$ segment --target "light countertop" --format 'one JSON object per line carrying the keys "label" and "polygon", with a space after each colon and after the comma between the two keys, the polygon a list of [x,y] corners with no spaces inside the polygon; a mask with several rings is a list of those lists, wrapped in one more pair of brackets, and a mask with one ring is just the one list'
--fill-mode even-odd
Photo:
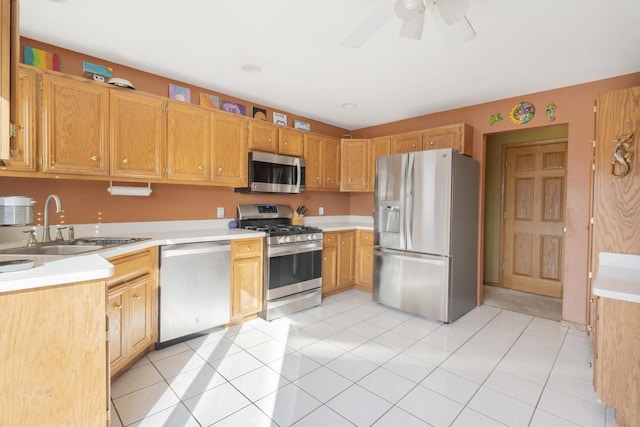
{"label": "light countertop", "polygon": [[640,255],[635,255],[601,252],[599,255],[599,261],[597,273],[592,288],[594,295],[632,302],[640,303]]}
{"label": "light countertop", "polygon": [[[0,260],[29,259],[34,261],[34,267],[28,270],[0,273],[0,293],[105,278],[113,275],[113,266],[105,259],[150,247],[163,245],[239,239],[244,238],[263,237],[264,233],[249,230],[228,228],[229,219],[219,220],[149,222],[137,223],[82,224],[75,226],[75,237],[143,237],[149,239],[133,243],[94,251],[78,255],[67,256],[0,254]],[[318,216],[304,218],[304,224],[316,226],[327,232],[354,229],[373,230],[373,217],[355,216]],[[0,248],[25,246],[25,235],[21,232],[36,227],[18,227],[14,228],[2,227],[0,231]]]}

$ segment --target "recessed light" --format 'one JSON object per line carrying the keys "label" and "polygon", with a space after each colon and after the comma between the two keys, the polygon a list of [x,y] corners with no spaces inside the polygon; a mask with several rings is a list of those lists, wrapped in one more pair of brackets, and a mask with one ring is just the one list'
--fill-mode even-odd
{"label": "recessed light", "polygon": [[241,68],[242,70],[248,73],[257,73],[261,72],[261,67],[257,65],[253,64],[245,64],[241,66]]}
{"label": "recessed light", "polygon": [[343,103],[342,106],[344,108],[350,109],[358,107],[357,106],[357,104],[352,102],[346,102],[348,103]]}

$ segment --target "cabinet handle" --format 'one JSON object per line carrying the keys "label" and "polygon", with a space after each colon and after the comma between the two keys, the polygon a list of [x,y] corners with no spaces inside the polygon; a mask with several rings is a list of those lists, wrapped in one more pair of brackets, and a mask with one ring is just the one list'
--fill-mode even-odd
{"label": "cabinet handle", "polygon": [[285,141],[284,144],[286,147],[288,144],[288,142]]}
{"label": "cabinet handle", "polygon": [[24,125],[19,125],[18,127],[18,131],[20,132],[24,132]]}
{"label": "cabinet handle", "polygon": [[199,165],[198,168],[198,170],[203,170],[203,166],[201,165]]}
{"label": "cabinet handle", "polygon": [[247,249],[248,252],[251,251],[251,245],[250,247],[248,244]]}
{"label": "cabinet handle", "polygon": [[592,362],[588,362],[587,365],[587,366],[591,368],[593,366]]}
{"label": "cabinet handle", "polygon": [[315,178],[316,182],[319,182],[320,178],[321,177],[316,176],[318,177]]}
{"label": "cabinet handle", "polygon": [[330,182],[330,178],[326,178],[327,183],[329,180]]}
{"label": "cabinet handle", "polygon": [[122,160],[123,165],[124,164],[128,164],[129,162],[127,158],[126,158]]}
{"label": "cabinet handle", "polygon": [[93,155],[95,156],[91,156],[90,159],[93,161],[97,161],[97,156]]}
{"label": "cabinet handle", "polygon": [[221,168],[220,166],[218,169],[219,172],[222,172],[223,170],[222,166]]}
{"label": "cabinet handle", "polygon": [[268,138],[268,142],[272,142],[272,139],[270,138]]}
{"label": "cabinet handle", "polygon": [[590,302],[591,304],[595,303],[595,299],[594,298],[590,298]]}
{"label": "cabinet handle", "polygon": [[434,145],[434,144],[433,140],[431,143],[430,141],[430,145]]}
{"label": "cabinet handle", "polygon": [[593,331],[593,327],[591,325],[587,325],[586,329],[590,332]]}
{"label": "cabinet handle", "polygon": [[412,148],[416,148],[416,144],[412,144]]}
{"label": "cabinet handle", "polygon": [[117,304],[116,303],[115,308],[120,309],[122,309],[122,304]]}
{"label": "cabinet handle", "polygon": [[353,179],[349,178],[348,182],[352,182],[352,180]]}
{"label": "cabinet handle", "polygon": [[133,297],[134,299],[139,300],[141,299],[141,296],[137,294],[136,293]]}

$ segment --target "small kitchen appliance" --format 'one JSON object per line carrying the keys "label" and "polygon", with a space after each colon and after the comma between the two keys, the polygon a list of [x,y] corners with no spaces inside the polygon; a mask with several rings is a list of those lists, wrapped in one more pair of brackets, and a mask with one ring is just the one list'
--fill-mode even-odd
{"label": "small kitchen appliance", "polygon": [[24,196],[10,196],[6,197],[0,197],[0,225],[22,226],[27,225],[33,222],[33,205],[35,202],[32,198]]}
{"label": "small kitchen appliance", "polygon": [[251,204],[238,205],[238,227],[266,233],[263,306],[260,316],[268,321],[321,304],[323,231],[315,227],[292,224],[292,207],[285,205]]}

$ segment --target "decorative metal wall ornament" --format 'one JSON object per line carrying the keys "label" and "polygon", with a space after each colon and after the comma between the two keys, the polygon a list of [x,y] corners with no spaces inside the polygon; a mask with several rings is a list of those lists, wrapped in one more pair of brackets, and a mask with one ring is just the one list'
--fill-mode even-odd
{"label": "decorative metal wall ornament", "polygon": [[546,114],[549,122],[551,122],[555,121],[556,118],[554,114],[555,110],[558,107],[554,104],[556,103],[549,103],[546,109]]}
{"label": "decorative metal wall ornament", "polygon": [[627,151],[630,147],[634,135],[632,132],[613,141],[614,145],[613,153],[614,159],[611,163],[611,173],[613,176],[621,178],[626,176],[630,171],[630,163],[631,153]]}
{"label": "decorative metal wall ornament", "polygon": [[515,124],[521,125],[527,123],[532,120],[535,114],[535,109],[534,105],[528,102],[522,102],[519,103],[514,106],[510,113],[510,120]]}
{"label": "decorative metal wall ornament", "polygon": [[490,116],[490,124],[492,127],[494,123],[503,119],[501,115],[501,113],[497,113]]}

